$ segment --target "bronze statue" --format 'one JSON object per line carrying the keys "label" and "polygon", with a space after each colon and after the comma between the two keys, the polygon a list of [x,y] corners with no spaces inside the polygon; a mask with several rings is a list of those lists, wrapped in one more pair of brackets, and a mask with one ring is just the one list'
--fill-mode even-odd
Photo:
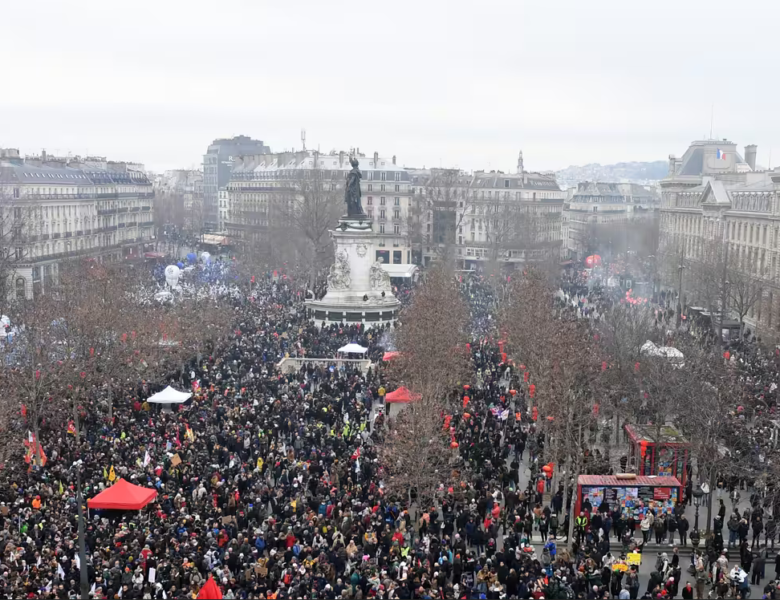
{"label": "bronze statue", "polygon": [[347,217],[366,217],[361,204],[361,190],[360,183],[362,175],[358,167],[360,162],[355,158],[350,158],[350,163],[353,169],[349,172],[345,189],[345,201],[347,205]]}

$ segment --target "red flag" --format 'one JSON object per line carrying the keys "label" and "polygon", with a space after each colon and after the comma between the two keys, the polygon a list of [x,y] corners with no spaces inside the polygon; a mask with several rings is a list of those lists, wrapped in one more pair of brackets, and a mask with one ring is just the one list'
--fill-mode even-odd
{"label": "red flag", "polygon": [[72,435],[76,435],[76,430],[75,425],[73,420],[68,421],[67,433]]}
{"label": "red flag", "polygon": [[26,417],[27,415],[27,409],[25,405],[23,403],[21,406],[21,413],[23,417]]}

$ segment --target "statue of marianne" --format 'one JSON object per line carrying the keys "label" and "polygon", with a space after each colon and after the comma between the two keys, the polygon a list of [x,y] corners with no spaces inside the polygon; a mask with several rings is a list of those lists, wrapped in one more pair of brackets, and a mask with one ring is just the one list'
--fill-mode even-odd
{"label": "statue of marianne", "polygon": [[352,168],[348,175],[345,190],[345,201],[347,205],[347,217],[366,217],[361,202],[361,189],[360,184],[362,175],[358,167],[360,162],[354,157],[349,159]]}

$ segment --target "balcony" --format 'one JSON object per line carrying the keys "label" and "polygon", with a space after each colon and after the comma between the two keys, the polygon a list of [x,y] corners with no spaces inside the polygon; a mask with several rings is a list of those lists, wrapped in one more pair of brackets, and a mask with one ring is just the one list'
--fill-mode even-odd
{"label": "balcony", "polygon": [[151,227],[155,224],[152,222],[144,222],[139,225],[142,227]]}
{"label": "balcony", "polygon": [[137,226],[137,222],[136,221],[133,221],[126,223],[126,226],[129,227],[133,227]]}
{"label": "balcony", "polygon": [[85,233],[83,231],[79,230],[78,229],[75,233],[76,236],[81,236]]}
{"label": "balcony", "polygon": [[129,212],[127,207],[122,207],[124,208],[120,208],[116,209],[117,214],[121,214]]}
{"label": "balcony", "polygon": [[118,209],[99,209],[97,212],[99,216],[108,215],[112,215],[116,214]]}
{"label": "balcony", "polygon": [[73,234],[71,233],[73,232],[67,232],[64,234],[64,238],[71,238]]}
{"label": "balcony", "polygon": [[123,230],[126,226],[126,224],[125,223],[122,223],[118,224],[117,228],[122,228]]}
{"label": "balcony", "polygon": [[93,231],[94,230],[88,229],[83,231],[84,235],[91,235]]}
{"label": "balcony", "polygon": [[131,213],[132,212],[136,212],[140,211],[141,207],[139,207],[135,206],[137,207],[132,207],[129,209]]}
{"label": "balcony", "polygon": [[49,239],[49,234],[42,234],[41,236],[41,240],[44,241]]}
{"label": "balcony", "polygon": [[142,206],[141,209],[142,211],[147,212],[151,210],[151,206]]}
{"label": "balcony", "polygon": [[119,228],[116,226],[109,226],[104,228],[104,231],[108,232],[112,232],[117,230]]}
{"label": "balcony", "polygon": [[96,198],[101,199],[109,199],[118,198],[118,193],[114,192],[112,193],[100,193],[95,195]]}
{"label": "balcony", "polygon": [[42,200],[61,199],[65,200],[86,199],[94,199],[96,194],[81,194],[77,193],[67,194],[45,194],[37,193],[29,194],[29,193],[23,195],[19,200]]}
{"label": "balcony", "polygon": [[51,235],[52,239],[59,239],[61,236],[61,234],[59,233],[54,233]]}

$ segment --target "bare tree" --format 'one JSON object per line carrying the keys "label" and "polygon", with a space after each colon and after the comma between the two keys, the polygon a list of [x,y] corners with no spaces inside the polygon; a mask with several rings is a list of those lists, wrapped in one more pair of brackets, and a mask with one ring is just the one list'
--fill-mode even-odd
{"label": "bare tree", "polygon": [[270,231],[286,235],[289,239],[302,238],[306,243],[303,248],[298,248],[297,256],[291,258],[297,262],[308,261],[312,266],[312,284],[331,263],[333,248],[330,238],[330,231],[336,224],[343,210],[343,186],[339,181],[340,173],[316,169],[300,170],[290,179],[287,186],[272,194],[269,202],[266,223]]}
{"label": "bare tree", "polygon": [[762,264],[758,256],[758,250],[754,253],[751,248],[747,254],[740,257],[733,253],[726,261],[726,271],[725,292],[727,300],[726,310],[731,309],[737,314],[740,324],[740,336],[744,333],[745,319],[761,300],[768,286],[766,265]]}
{"label": "bare tree", "polygon": [[421,178],[419,191],[413,200],[415,208],[412,212],[419,220],[412,230],[417,230],[422,247],[437,257],[446,261],[454,259],[454,250],[462,224],[467,214],[474,209],[474,195],[470,193],[471,177],[457,169],[431,169],[430,173]]}
{"label": "bare tree", "polygon": [[390,374],[392,380],[407,387],[420,398],[412,401],[397,419],[389,424],[389,430],[380,452],[381,459],[388,476],[387,485],[396,494],[408,494],[412,487],[423,502],[430,503],[439,485],[449,482],[450,439],[442,429],[443,414],[454,408],[449,404],[457,394],[459,386],[469,375],[470,355],[466,347],[467,308],[460,296],[457,282],[451,269],[440,263],[427,273],[424,280],[415,292],[411,305],[403,311],[396,339],[400,355],[392,363]]}

